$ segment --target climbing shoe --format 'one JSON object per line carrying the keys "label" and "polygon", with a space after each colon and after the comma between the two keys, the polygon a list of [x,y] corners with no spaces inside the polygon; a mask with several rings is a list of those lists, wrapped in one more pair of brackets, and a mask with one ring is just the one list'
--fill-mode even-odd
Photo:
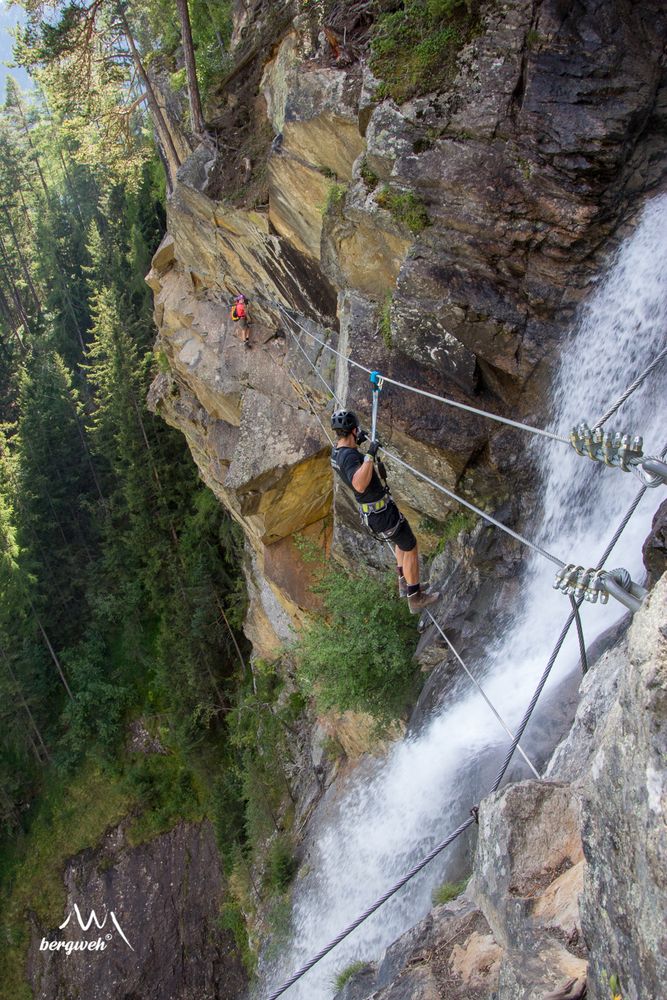
{"label": "climbing shoe", "polygon": [[399,598],[404,598],[408,596],[408,585],[404,577],[398,577],[398,584]]}
{"label": "climbing shoe", "polygon": [[408,603],[409,609],[412,614],[420,614],[426,608],[434,604],[439,600],[440,596],[439,592],[429,592],[421,590],[414,594],[408,595]]}
{"label": "climbing shoe", "polygon": [[244,346],[246,350],[250,350],[251,349],[251,345],[248,339],[247,341],[244,341]]}

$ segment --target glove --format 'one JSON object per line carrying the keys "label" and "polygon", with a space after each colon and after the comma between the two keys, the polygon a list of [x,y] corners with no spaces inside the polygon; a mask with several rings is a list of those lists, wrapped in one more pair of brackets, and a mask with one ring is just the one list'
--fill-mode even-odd
{"label": "glove", "polygon": [[357,434],[356,441],[357,445],[363,444],[364,442],[368,440],[368,436],[364,430],[360,426],[357,429]]}
{"label": "glove", "polygon": [[374,459],[377,454],[378,450],[381,446],[380,440],[375,440],[371,442],[368,448],[367,453],[369,455]]}

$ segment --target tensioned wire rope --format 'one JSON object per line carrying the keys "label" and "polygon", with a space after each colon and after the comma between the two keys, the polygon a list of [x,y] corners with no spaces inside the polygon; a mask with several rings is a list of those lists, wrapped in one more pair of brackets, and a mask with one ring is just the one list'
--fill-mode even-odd
{"label": "tensioned wire rope", "polygon": [[[480,517],[509,535],[524,545],[534,550],[560,568],[564,568],[566,563],[543,548],[501,522],[490,514],[463,498],[453,491],[434,480],[383,446],[380,449],[386,456],[404,467],[436,489],[467,508]],[[296,336],[292,334],[293,338],[316,375],[325,386],[338,405],[342,405],[340,399],[334,390],[322,376],[299,342]]]}
{"label": "tensioned wire rope", "polygon": [[[475,809],[473,814],[413,867],[409,871],[323,949],[279,988],[266,999],[275,1000],[301,978],[407,883],[475,822]],[[573,609],[563,628],[524,716],[502,763],[491,790],[491,794],[498,789],[530,719],[573,621],[578,620],[578,611],[583,598],[573,601]],[[647,489],[644,484],[637,494],[595,568],[601,569],[606,561],[632,516]],[[599,427],[644,380],[650,372],[649,370],[633,382],[631,389],[626,391],[620,401],[597,423]],[[323,379],[306,353],[302,351],[308,362],[336,401],[340,402],[335,392]],[[431,619],[453,650],[452,645],[429,612]],[[326,437],[330,440],[323,423],[315,413]],[[657,365],[660,357],[650,366],[651,372]],[[660,456],[664,459],[667,455],[667,445]],[[581,646],[583,640],[581,631],[578,638]],[[291,369],[292,378],[297,378]],[[306,395],[312,411],[312,404]],[[582,654],[582,663],[586,662]],[[294,341],[299,343],[295,335]]]}
{"label": "tensioned wire rope", "polygon": [[[278,988],[268,996],[266,1000],[276,1000],[340,944],[346,938],[472,825],[476,822],[476,809],[472,809],[470,816],[442,841],[437,845],[331,941]],[[568,617],[518,729],[508,749],[489,793],[492,794],[498,790],[530,719],[571,626],[577,614],[574,609]],[[601,569],[621,536],[648,487],[642,486],[624,516],[598,563],[597,568]],[[662,453],[662,458],[667,457],[667,445]]]}
{"label": "tensioned wire rope", "polygon": [[[441,402],[452,407],[473,413],[484,418],[496,421],[536,435],[543,436],[571,446],[570,439],[553,432],[504,417],[419,388],[396,380],[386,375],[382,375],[383,381],[416,394]],[[627,388],[609,409],[593,426],[592,430],[599,429],[608,420],[659,365],[667,356],[667,347],[665,347]],[[308,337],[341,359],[347,364],[365,372],[370,375],[373,371],[339,351],[304,327],[281,303],[275,302],[275,306]]]}

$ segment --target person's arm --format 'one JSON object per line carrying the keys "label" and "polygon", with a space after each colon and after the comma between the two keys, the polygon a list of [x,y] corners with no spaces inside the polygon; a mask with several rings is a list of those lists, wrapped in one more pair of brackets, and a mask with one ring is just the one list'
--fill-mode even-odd
{"label": "person's arm", "polygon": [[372,477],[374,464],[372,456],[366,455],[362,463],[352,478],[352,487],[359,493],[363,493],[369,485]]}

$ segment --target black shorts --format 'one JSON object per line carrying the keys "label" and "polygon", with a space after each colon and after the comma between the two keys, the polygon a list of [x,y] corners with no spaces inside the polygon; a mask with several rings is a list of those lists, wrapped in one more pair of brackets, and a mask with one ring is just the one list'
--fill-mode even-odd
{"label": "black shorts", "polygon": [[368,526],[373,534],[383,533],[391,531],[400,523],[397,532],[388,540],[395,545],[404,552],[412,551],[417,545],[416,539],[407,519],[401,514],[395,503],[391,502],[386,509],[368,516]]}

